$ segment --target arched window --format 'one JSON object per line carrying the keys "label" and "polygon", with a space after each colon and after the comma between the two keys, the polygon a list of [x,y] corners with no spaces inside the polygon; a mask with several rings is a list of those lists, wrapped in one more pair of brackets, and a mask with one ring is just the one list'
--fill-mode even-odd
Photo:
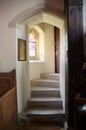
{"label": "arched window", "polygon": [[30,60],[39,60],[39,36],[36,30],[32,28],[31,30],[30,28],[29,39],[29,52]]}

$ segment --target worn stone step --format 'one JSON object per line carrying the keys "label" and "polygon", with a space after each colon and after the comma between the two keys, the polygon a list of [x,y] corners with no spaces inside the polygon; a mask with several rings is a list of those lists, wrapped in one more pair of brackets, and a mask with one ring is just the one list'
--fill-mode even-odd
{"label": "worn stone step", "polygon": [[54,108],[60,109],[64,108],[62,106],[62,102],[61,98],[53,98],[49,97],[47,98],[43,97],[45,98],[31,98],[28,102],[28,106],[33,109],[34,108],[53,108],[56,109]]}
{"label": "worn stone step", "polygon": [[31,86],[31,97],[60,97],[60,88],[46,87],[35,86]]}
{"label": "worn stone step", "polygon": [[28,119],[31,121],[36,121],[34,122],[41,121],[49,121],[47,122],[52,121],[56,122],[54,121],[62,123],[61,122],[63,123],[65,120],[65,114],[64,110],[50,109],[45,110],[43,109],[37,109],[33,110],[26,110],[28,111],[24,112],[24,116],[25,115],[30,118]]}
{"label": "worn stone step", "polygon": [[58,88],[60,84],[60,82],[55,80],[43,79],[34,79],[36,80],[31,80],[30,82],[31,86],[37,86],[50,87],[57,87]]}
{"label": "worn stone step", "polygon": [[45,79],[58,80],[59,82],[60,78],[60,74],[58,73],[41,73],[40,76],[40,78]]}
{"label": "worn stone step", "polygon": [[56,121],[56,123],[60,123],[64,125],[65,117],[65,111],[64,110],[60,110],[59,108],[59,110],[55,109],[46,109],[48,110],[41,109],[37,109],[29,110],[28,108],[23,111],[23,116],[27,118],[28,118],[29,121],[34,122],[32,121],[36,122],[40,122],[41,124],[41,120],[43,122],[49,121],[47,122],[53,122],[54,120],[54,124]]}
{"label": "worn stone step", "polygon": [[45,121],[46,120],[53,120],[61,117],[61,115],[64,115],[63,106],[62,100],[60,96],[60,74],[56,74],[52,73],[54,74],[48,73],[50,74],[40,74],[40,79],[35,79],[30,81],[31,89],[31,97],[29,101],[28,102],[28,106],[29,110],[28,115],[32,116],[31,117],[31,120],[39,120],[37,121],[41,120]]}
{"label": "worn stone step", "polygon": [[33,110],[29,110],[28,113],[28,114],[37,115],[52,115],[63,114],[65,112],[63,110],[51,109],[46,110],[42,109],[37,109]]}

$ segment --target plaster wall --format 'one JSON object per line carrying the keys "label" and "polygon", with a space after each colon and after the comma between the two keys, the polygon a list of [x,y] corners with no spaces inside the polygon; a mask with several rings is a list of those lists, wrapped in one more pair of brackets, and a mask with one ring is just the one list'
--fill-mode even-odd
{"label": "plaster wall", "polygon": [[[28,99],[29,99],[30,95],[29,79],[29,66],[28,64],[27,61],[18,61],[18,38],[26,40],[26,30],[27,32],[26,27],[25,25],[17,25],[16,28],[16,73],[17,79],[16,77],[17,81],[17,100],[18,108],[18,112],[21,112],[22,111],[24,107],[26,107]],[[28,66],[28,67],[27,69],[27,64]]]}
{"label": "plaster wall", "polygon": [[[34,61],[30,62],[30,79],[33,79],[40,78],[40,73],[54,73],[55,71],[55,62],[54,58],[55,60],[54,55],[54,26],[44,23],[44,35],[44,39],[42,39],[43,37],[41,37],[40,41],[39,45],[40,44],[44,44],[43,47],[44,47],[44,51],[43,54],[44,52],[43,56],[44,54],[44,58],[41,62],[40,60],[38,61]],[[45,41],[43,43],[41,41]],[[43,48],[39,48],[42,49],[43,49]],[[41,53],[41,50],[40,51]]]}
{"label": "plaster wall", "polygon": [[52,72],[53,74],[55,71],[55,60],[54,53],[55,55],[54,48],[54,26],[53,26],[49,24],[45,24],[45,37],[44,44],[45,52],[44,50],[45,57],[44,55],[45,59],[44,57],[45,61],[44,59],[44,72],[48,73]]}
{"label": "plaster wall", "polygon": [[0,0],[0,18],[1,16],[0,23],[0,35],[1,33],[0,38],[0,71],[4,72],[9,71],[15,68],[16,68],[16,27],[12,27],[11,28],[10,23],[14,18],[15,17],[22,12],[28,9],[29,8],[39,5],[40,5],[45,1],[43,0]]}
{"label": "plaster wall", "polygon": [[[48,0],[0,0],[0,35],[1,33],[0,38],[0,72],[8,72],[12,70],[12,69],[16,69],[17,71],[17,89],[18,107],[18,112],[21,112],[30,96],[29,89],[29,84],[28,82],[29,76],[27,72],[29,72],[28,67],[28,63],[27,61],[22,63],[19,62],[16,66],[16,62],[18,62],[17,55],[17,47],[16,43],[17,43],[16,37],[25,38],[26,40],[25,30],[25,28],[22,24],[21,26],[17,28],[18,29],[17,32],[18,32],[16,36],[16,32],[16,19],[20,19],[20,15],[21,13],[21,18],[23,17],[25,10],[26,12],[25,16],[26,15],[28,15],[27,11],[28,9],[30,10],[32,9],[33,11],[35,6],[35,8],[39,8],[42,4],[46,5],[46,4],[56,8],[63,9],[63,4],[64,4],[62,0],[55,0],[53,2]],[[12,19],[13,20],[15,26],[11,26],[10,22],[11,23]],[[61,1],[61,3],[59,2]],[[47,39],[46,41],[48,41]],[[51,33],[51,30],[50,31]],[[50,71],[50,68],[49,69]]]}

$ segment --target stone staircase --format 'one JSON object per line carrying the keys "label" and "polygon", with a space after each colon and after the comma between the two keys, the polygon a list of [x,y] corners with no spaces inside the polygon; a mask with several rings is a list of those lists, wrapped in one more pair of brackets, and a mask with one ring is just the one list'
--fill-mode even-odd
{"label": "stone staircase", "polygon": [[54,121],[58,120],[62,120],[62,119],[64,115],[63,107],[63,103],[60,95],[60,75],[58,74],[40,74],[40,79],[37,79],[31,80],[31,97],[29,101],[28,102],[28,106],[29,110],[28,111],[28,115],[31,115],[31,119],[37,121],[41,120],[44,121],[50,121],[54,120]]}

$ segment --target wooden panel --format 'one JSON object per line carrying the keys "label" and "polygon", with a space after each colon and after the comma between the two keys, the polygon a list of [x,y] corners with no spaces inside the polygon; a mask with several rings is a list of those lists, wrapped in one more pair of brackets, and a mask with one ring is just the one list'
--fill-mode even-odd
{"label": "wooden panel", "polygon": [[68,0],[68,4],[71,5],[82,5],[83,3],[83,1],[81,0]]}
{"label": "wooden panel", "polygon": [[[67,20],[68,36],[68,77],[69,75],[68,80],[68,120],[69,126],[73,125],[73,109],[74,101],[74,97],[79,90],[80,92],[79,78],[82,67],[83,61],[83,56],[84,58],[83,54],[84,50],[83,52],[83,12],[82,14],[83,10],[82,5],[79,5],[83,2],[80,0],[68,0],[67,7]],[[76,5],[73,5],[74,4]]]}
{"label": "wooden panel", "polygon": [[[16,89],[16,78],[15,74],[17,74],[13,71],[10,73],[0,73],[0,87],[2,87],[2,89],[0,89],[0,91],[1,91],[3,92],[0,98],[0,130],[12,130],[17,120],[17,104]],[[8,88],[10,89],[7,89]]]}
{"label": "wooden panel", "polygon": [[1,98],[0,101],[0,127],[2,127],[3,120],[2,115],[1,103]]}
{"label": "wooden panel", "polygon": [[8,126],[9,128],[9,123],[11,128],[12,126],[10,125],[13,125],[17,118],[17,114],[16,107],[17,109],[16,104],[16,91],[15,87],[13,88],[7,92],[7,93],[2,96],[0,100],[1,100],[1,106],[2,114],[1,112],[2,118],[2,119],[4,123],[2,123],[3,128]]}
{"label": "wooden panel", "polygon": [[71,6],[69,9],[69,15],[68,19],[69,23],[68,22],[69,26],[68,24],[69,28],[68,41],[69,44],[68,45],[69,54],[68,52],[69,59],[69,63],[70,65],[69,70],[71,74],[71,78],[73,79],[77,79],[77,77],[78,77],[81,70],[82,65],[83,61],[83,33],[82,18],[83,20],[82,13],[82,7],[77,7],[79,6],[75,7]]}
{"label": "wooden panel", "polygon": [[0,77],[0,97],[10,89],[11,89],[12,85],[12,78],[8,77],[10,78],[5,78],[7,79],[3,78],[1,79]]}
{"label": "wooden panel", "polygon": [[12,86],[16,86],[16,71],[14,70],[10,71],[12,72],[6,73],[0,73],[0,79],[5,79],[12,78]]}
{"label": "wooden panel", "polygon": [[14,108],[15,104],[14,101],[15,103],[15,96],[13,92],[14,92],[15,88],[11,90],[10,90],[5,94],[1,97],[1,106],[3,117],[4,122],[7,117],[8,119],[9,114],[10,115]]}
{"label": "wooden panel", "polygon": [[9,73],[0,73],[0,96],[1,96],[5,93],[10,89],[15,86],[16,86],[16,77],[15,70],[14,70]]}

